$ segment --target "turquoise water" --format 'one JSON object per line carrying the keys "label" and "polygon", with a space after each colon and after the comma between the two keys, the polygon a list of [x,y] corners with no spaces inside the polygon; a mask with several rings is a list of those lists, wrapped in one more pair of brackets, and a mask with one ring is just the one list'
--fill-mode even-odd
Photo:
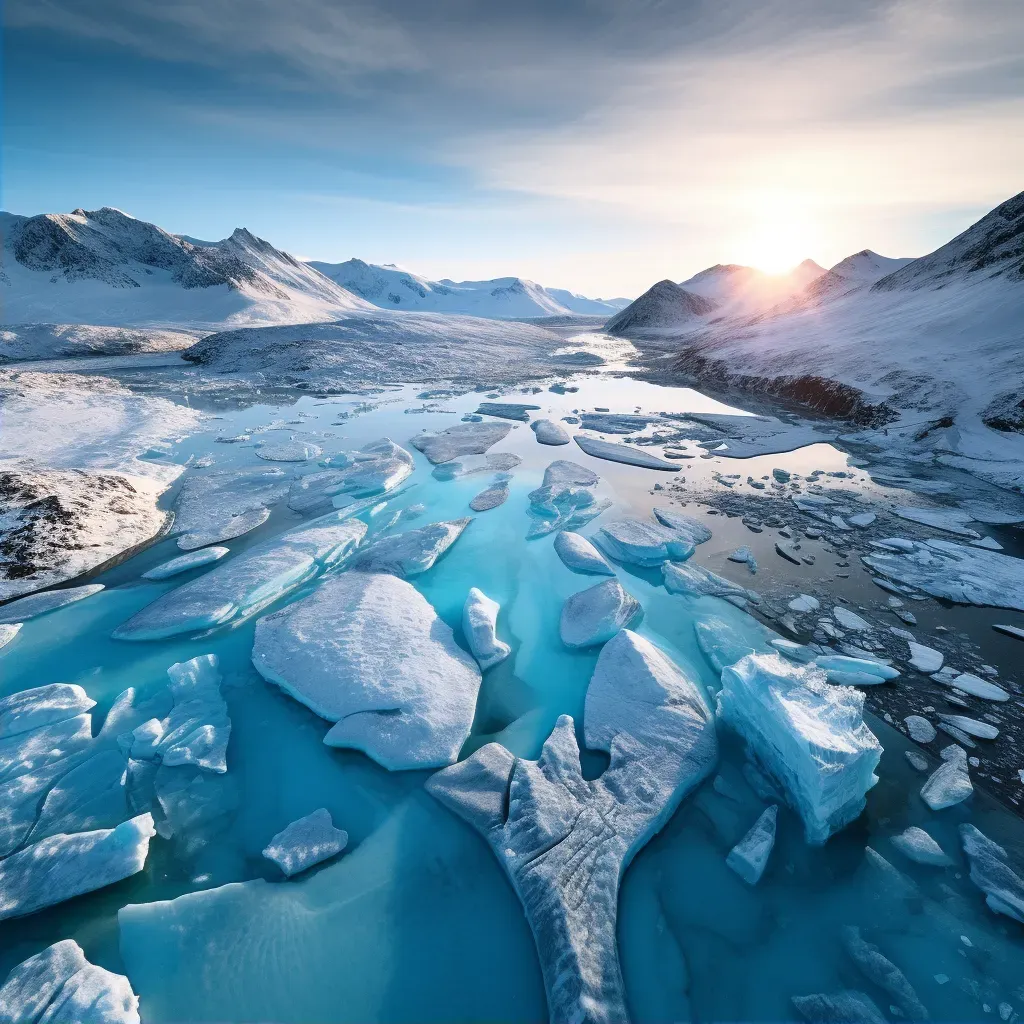
{"label": "turquoise water", "polygon": [[[61,938],[75,938],[92,961],[129,975],[148,1021],[533,1021],[545,1018],[544,995],[532,939],[515,895],[481,838],[422,792],[425,772],[389,773],[362,755],[323,746],[329,725],[258,677],[250,662],[254,620],[209,634],[147,643],[115,642],[109,633],[136,611],[204,569],[161,582],[141,581],[142,572],[178,553],[168,539],[97,577],[108,588],[96,596],[26,624],[17,640],[0,654],[3,694],[57,680],[80,683],[98,703],[97,723],[118,693],[132,685],[144,694],[165,685],[168,665],[209,652],[219,655],[232,728],[227,764],[240,800],[214,845],[188,864],[156,838],[144,873],[26,919],[0,924],[0,972]],[[821,849],[807,848],[794,815],[780,813],[777,844],[764,879],[752,890],[725,866],[725,856],[765,806],[743,781],[741,753],[724,734],[721,772],[741,796],[732,802],[705,784],[635,859],[623,884],[619,937],[628,998],[635,1021],[792,1019],[789,996],[860,987],[885,1009],[891,1001],[862,977],[843,949],[839,929],[854,924],[904,971],[935,1020],[991,1019],[1003,1001],[1024,1013],[1024,927],[991,913],[966,876],[955,825],[968,819],[1012,851],[1024,849],[1024,824],[979,793],[962,806],[933,814],[916,795],[923,780],[902,756],[911,744],[883,722],[869,720],[886,751],[864,815]],[[552,459],[569,458],[601,474],[599,493],[616,504],[582,532],[589,534],[614,515],[649,510],[666,475],[592,459],[573,445],[541,447],[522,423],[492,450],[521,455],[505,505],[479,515],[437,566],[412,581],[460,638],[461,611],[469,587],[476,586],[500,603],[499,636],[513,646],[513,656],[484,675],[473,730],[463,755],[494,739],[523,757],[535,757],[560,713],[582,722],[583,699],[598,653],[567,650],[557,635],[563,599],[595,582],[566,570],[552,550],[553,535],[527,542],[527,497]],[[410,387],[376,396],[302,397],[293,403],[228,410],[160,457],[181,464],[212,453],[215,470],[270,465],[254,456],[254,442],[308,430],[329,454],[387,436],[404,445],[416,432],[454,424],[484,396],[433,399],[445,412],[406,413],[425,404]],[[657,572],[619,568],[619,579],[646,609],[640,632],[672,653],[683,669],[712,688],[718,679],[695,643],[693,624],[715,614],[759,642],[763,629],[726,602],[667,594]],[[578,393],[507,394],[505,400],[539,404],[553,418],[602,405],[614,411],[735,411],[689,391],[624,379],[580,378]],[[322,805],[351,837],[342,857],[283,883],[260,851],[284,825]],[[426,513],[401,529],[468,514],[468,501],[490,482],[487,473],[439,483],[424,456],[412,449],[417,469],[389,509],[426,504]],[[925,827],[957,862],[951,869],[925,868],[903,860],[887,840],[913,823]],[[734,471],[757,476],[779,465],[799,472],[846,467],[846,456],[827,445],[743,462]],[[304,520],[280,505],[261,528],[227,544],[234,556]],[[869,843],[917,886],[909,896],[873,873],[862,852]],[[219,444],[213,439],[299,418],[246,444]],[[693,482],[729,467],[694,459],[679,474]],[[339,422],[337,413],[362,400],[377,406]],[[584,771],[599,774],[602,758],[590,752]],[[315,580],[275,605],[301,598]]]}

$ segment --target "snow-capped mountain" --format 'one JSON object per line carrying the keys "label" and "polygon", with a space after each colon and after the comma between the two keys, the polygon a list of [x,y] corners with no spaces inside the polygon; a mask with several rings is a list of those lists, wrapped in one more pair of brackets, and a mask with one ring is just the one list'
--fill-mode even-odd
{"label": "snow-capped mountain", "polygon": [[719,308],[719,315],[737,315],[765,310],[793,296],[801,293],[814,281],[827,272],[813,260],[807,259],[788,272],[781,274],[769,274],[752,267],[733,264],[713,266],[682,282],[681,287],[690,292],[715,301]]}
{"label": "snow-capped mountain", "polygon": [[0,230],[3,236],[3,261],[0,273],[0,320],[8,324],[29,323],[206,327],[323,321],[370,306],[303,263],[240,227],[222,242],[202,243],[175,235],[110,207],[28,217],[0,213]]}
{"label": "snow-capped mountain", "polygon": [[946,285],[955,280],[966,280],[973,276],[986,278],[1001,276],[1016,282],[1024,281],[1024,191],[994,209],[975,224],[932,253],[913,261],[878,281],[874,287],[880,291],[910,288],[928,288]]}
{"label": "snow-capped mountain", "polygon": [[309,265],[342,287],[380,308],[471,315],[487,318],[506,319],[570,314],[611,315],[628,305],[629,299],[591,299],[563,289],[548,288],[523,278],[508,277],[477,281],[430,280],[392,264],[382,265],[369,264],[359,259],[351,259],[342,263],[311,262]]}
{"label": "snow-capped mountain", "polygon": [[689,291],[667,278],[657,283],[609,321],[605,327],[606,333],[618,336],[628,336],[632,333],[653,334],[676,331],[681,325],[699,322],[718,308],[718,303],[714,300]]}
{"label": "snow-capped mountain", "polygon": [[914,261],[910,258],[891,258],[882,256],[870,250],[864,250],[845,258],[813,281],[806,287],[804,294],[811,299],[822,299],[846,293],[855,289],[868,287],[884,277]]}

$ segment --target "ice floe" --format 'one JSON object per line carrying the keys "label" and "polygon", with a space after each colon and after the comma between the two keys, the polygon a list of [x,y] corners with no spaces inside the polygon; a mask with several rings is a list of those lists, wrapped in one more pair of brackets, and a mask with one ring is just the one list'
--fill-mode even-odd
{"label": "ice floe", "polygon": [[811,1024],[886,1024],[887,1019],[867,994],[856,990],[845,990],[830,994],[816,994],[792,997],[792,1003],[800,1015]]}
{"label": "ice floe", "polygon": [[579,447],[590,456],[606,460],[649,469],[670,472],[678,472],[681,468],[678,464],[655,456],[644,450],[628,445],[605,441],[582,433],[578,433],[573,436]]}
{"label": "ice floe", "polygon": [[536,762],[515,757],[498,743],[487,744],[466,760],[432,776],[426,789],[486,836],[523,904],[539,952],[551,1021],[585,1020],[605,1024],[629,1019],[615,936],[620,876],[636,852],[664,825],[683,797],[711,773],[718,757],[714,721],[698,685],[651,643],[625,629],[607,643],[601,653],[586,695],[583,731],[587,747],[610,754],[609,767],[592,782],[583,778],[572,719],[562,715]]}
{"label": "ice floe", "polygon": [[807,842],[819,845],[859,815],[865,806],[865,794],[878,781],[874,773],[883,749],[863,720],[864,697],[859,691],[829,685],[821,669],[791,664],[776,654],[753,654],[724,669],[718,700],[718,716],[742,736],[757,764],[778,783],[791,807],[803,818]]}
{"label": "ice floe", "polygon": [[361,498],[390,493],[407,479],[415,469],[412,455],[387,437],[362,446],[358,451],[332,456],[326,469],[297,477],[291,484],[288,495],[288,506],[295,511],[306,512],[328,504],[338,495],[349,494]]}
{"label": "ice floe", "polygon": [[475,661],[456,644],[451,630],[413,586],[390,574],[348,572],[321,584],[311,595],[257,622],[252,659],[261,675],[335,725],[325,734],[325,744],[360,750],[390,770],[432,767],[453,763],[471,730],[481,676]]}
{"label": "ice floe", "polygon": [[84,689],[77,684],[54,683],[22,691],[0,699],[0,740],[22,734],[76,717],[91,710],[96,702],[89,698]]}
{"label": "ice floe", "polygon": [[563,564],[573,572],[592,575],[615,576],[615,571],[590,540],[577,533],[570,531],[561,531],[556,534],[553,547]]}
{"label": "ice floe", "polygon": [[942,684],[980,698],[1001,702],[1006,702],[1009,698],[1009,694],[1003,688],[972,673],[958,673],[952,672],[944,676],[945,668],[938,673],[933,674],[932,678]]}
{"label": "ice floe", "polygon": [[430,462],[435,465],[449,462],[466,455],[481,454],[506,437],[512,428],[510,423],[481,422],[479,423],[459,423],[438,432],[425,432],[410,439],[410,444],[425,455]]}
{"label": "ice floe", "polygon": [[124,879],[144,869],[150,839],[155,833],[152,814],[144,813],[113,828],[69,834],[59,834],[43,839],[0,861],[0,920],[23,916]]}
{"label": "ice floe", "polygon": [[347,847],[348,833],[335,828],[329,811],[325,808],[320,808],[292,822],[284,829],[273,837],[263,852],[263,856],[278,866],[287,877],[295,875],[338,854]]}
{"label": "ice floe", "polygon": [[366,524],[359,519],[347,519],[345,511],[336,511],[297,527],[216,567],[204,575],[165,594],[138,612],[114,631],[115,638],[127,640],[153,640],[190,632],[195,632],[251,617],[323,568],[335,565],[351,555],[366,533]]}
{"label": "ice floe", "polygon": [[529,413],[533,411],[539,411],[541,407],[533,404],[500,402],[482,402],[476,410],[477,414],[527,422],[530,418]]}
{"label": "ice floe", "polygon": [[472,516],[455,520],[433,523],[427,526],[382,538],[374,542],[358,553],[352,562],[352,568],[359,571],[374,573],[390,573],[404,578],[427,571],[455,543],[472,520]]}
{"label": "ice floe", "polygon": [[921,790],[921,797],[932,810],[941,810],[960,803],[972,795],[973,787],[968,771],[967,754],[962,748],[954,744],[942,750],[943,762],[928,778]]}
{"label": "ice floe", "polygon": [[126,977],[110,972],[87,961],[81,947],[72,939],[60,941],[29,958],[13,969],[0,991],[0,1024],[139,1024],[138,999]]}
{"label": "ice floe", "polygon": [[1024,640],[1024,629],[1008,625],[998,624],[993,624],[992,628],[996,631],[1008,636],[1018,639]]}
{"label": "ice floe", "polygon": [[876,685],[893,680],[899,676],[899,671],[886,664],[870,658],[839,655],[821,655],[815,658],[815,664],[825,672],[829,682],[839,685]]}
{"label": "ice floe", "polygon": [[633,517],[627,517],[605,524],[594,536],[594,541],[607,555],[623,563],[641,566],[657,566],[668,560],[683,561],[692,555],[694,546],[688,535],[681,534],[657,522]]}
{"label": "ice floe", "polygon": [[672,593],[696,597],[710,596],[723,598],[743,609],[748,602],[758,603],[760,599],[757,593],[732,582],[704,567],[693,563],[685,563],[665,562],[662,566],[663,581],[667,590]]}
{"label": "ice floe", "polygon": [[476,659],[481,669],[485,671],[504,660],[511,652],[511,646],[497,638],[496,633],[499,604],[474,587],[470,591],[464,606],[462,623],[463,631],[471,652]]}
{"label": "ice floe", "polygon": [[671,508],[656,507],[652,510],[656,519],[663,525],[673,530],[678,534],[685,535],[694,546],[701,544],[711,539],[712,531],[700,520]]}
{"label": "ice floe", "polygon": [[734,871],[749,885],[756,885],[764,872],[775,841],[778,806],[772,805],[763,812],[737,845],[733,847],[727,857],[726,864]]}
{"label": "ice floe", "polygon": [[1024,924],[1024,880],[1011,868],[1006,850],[986,836],[973,825],[965,823],[960,826],[961,843],[970,865],[970,880],[986,894],[986,904],[994,911]]}
{"label": "ice floe", "polygon": [[15,639],[24,624],[19,622],[17,623],[7,623],[0,625],[0,649],[4,648]]}
{"label": "ice floe", "polygon": [[609,499],[596,499],[592,489],[600,482],[600,477],[592,471],[568,460],[555,460],[545,470],[541,487],[529,492],[528,499],[530,503],[528,513],[533,522],[528,533],[529,538],[539,537],[558,530],[578,530],[612,505]]}
{"label": "ice floe", "polygon": [[943,653],[932,648],[908,639],[911,656],[909,660],[910,665],[919,672],[930,675],[941,670],[944,658]]}
{"label": "ice floe", "polygon": [[507,482],[499,482],[490,486],[473,497],[469,503],[470,510],[478,512],[487,511],[503,504],[509,497],[509,488]]}
{"label": "ice floe", "polygon": [[553,446],[558,446],[568,444],[570,440],[568,432],[558,423],[549,419],[540,419],[531,423],[531,428],[535,433],[537,441],[542,444]]}
{"label": "ice floe", "polygon": [[22,597],[0,606],[0,625],[21,623],[67,606],[89,597],[104,590],[104,584],[88,584],[76,587],[54,590]]}
{"label": "ice floe", "polygon": [[815,612],[820,608],[820,602],[812,596],[802,594],[795,598],[789,601],[788,606],[790,610],[800,614]]}
{"label": "ice floe", "polygon": [[295,463],[304,462],[320,456],[323,452],[322,446],[309,441],[292,439],[284,441],[274,441],[264,442],[257,446],[255,453],[258,457],[266,461]]}
{"label": "ice floe", "polygon": [[862,617],[846,607],[839,605],[833,607],[832,614],[837,624],[844,629],[857,632],[866,631],[872,628],[870,623]]}
{"label": "ice floe", "polygon": [[939,714],[940,719],[947,724],[971,736],[989,740],[994,740],[999,734],[999,729],[992,724],[964,716],[944,714]]}
{"label": "ice floe", "polygon": [[922,542],[911,541],[901,550],[881,551],[861,557],[865,564],[887,577],[930,595],[957,603],[1008,608],[1024,612],[1024,560],[996,552],[937,539]]}
{"label": "ice floe", "polygon": [[932,509],[904,506],[896,506],[891,510],[900,518],[947,532],[970,538],[978,538],[979,534],[975,531],[966,527],[965,523],[973,521],[972,514],[956,509]]}
{"label": "ice floe", "polygon": [[229,548],[218,546],[211,546],[173,558],[153,568],[142,574],[142,578],[156,580],[166,579],[187,571],[215,562],[229,554]]}
{"label": "ice floe", "polygon": [[892,1015],[906,1018],[915,1023],[930,1020],[930,1015],[907,978],[894,963],[884,956],[877,946],[864,940],[858,927],[852,926],[843,927],[843,943],[849,955],[866,979],[886,992],[895,1005]]}
{"label": "ice floe", "polygon": [[561,614],[559,630],[563,643],[572,648],[590,647],[604,643],[622,629],[637,624],[643,616],[643,610],[639,602],[623,588],[617,579],[610,579],[581,592],[572,595],[564,602]]}
{"label": "ice floe", "polygon": [[187,474],[175,501],[172,533],[179,534],[179,546],[188,550],[236,537],[266,521],[267,511],[283,499],[288,492],[289,476],[280,468],[258,467],[238,470],[228,470],[207,474],[191,472]]}
{"label": "ice floe", "polygon": [[909,715],[904,720],[910,736],[915,742],[927,744],[931,742],[935,739],[937,734],[935,728],[927,719],[922,716],[916,715]]}
{"label": "ice floe", "polygon": [[933,866],[949,866],[952,862],[932,836],[919,827],[910,826],[904,832],[892,837],[891,841],[894,847],[911,860],[917,863]]}
{"label": "ice floe", "polygon": [[212,523],[209,527],[196,529],[178,537],[177,544],[182,551],[191,551],[218,542],[235,539],[249,533],[265,523],[270,518],[270,508],[259,507],[247,511],[222,521]]}

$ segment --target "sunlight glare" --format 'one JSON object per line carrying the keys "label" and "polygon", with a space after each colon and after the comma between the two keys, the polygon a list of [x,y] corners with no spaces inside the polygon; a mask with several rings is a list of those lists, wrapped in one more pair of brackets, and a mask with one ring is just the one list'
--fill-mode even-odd
{"label": "sunlight glare", "polygon": [[810,256],[817,240],[817,232],[807,209],[795,196],[764,196],[751,213],[750,232],[739,240],[736,259],[739,263],[752,266],[770,275],[781,275],[790,271]]}

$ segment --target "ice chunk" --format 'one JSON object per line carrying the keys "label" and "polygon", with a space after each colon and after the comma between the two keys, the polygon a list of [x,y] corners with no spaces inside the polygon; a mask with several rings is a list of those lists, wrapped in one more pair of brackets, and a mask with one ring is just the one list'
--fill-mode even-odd
{"label": "ice chunk", "polygon": [[857,927],[845,927],[843,931],[843,941],[847,951],[866,979],[876,985],[890,996],[901,1011],[901,1015],[914,1022],[929,1021],[929,1014],[906,977],[898,967],[882,954],[878,947],[865,941]]}
{"label": "ice chunk", "polygon": [[907,857],[917,863],[932,866],[946,866],[953,863],[939,845],[929,834],[919,827],[911,826],[902,833],[892,837],[891,841],[894,847]]}
{"label": "ice chunk", "polygon": [[531,427],[535,433],[537,441],[542,444],[553,446],[558,446],[568,444],[570,440],[569,435],[560,424],[549,419],[541,419],[531,423]]}
{"label": "ice chunk", "polygon": [[808,843],[820,844],[859,815],[865,806],[865,793],[878,781],[874,773],[883,749],[863,720],[864,696],[859,691],[828,685],[821,669],[789,663],[776,654],[753,654],[724,669],[718,701],[718,715],[743,737],[756,761],[781,787],[787,801],[803,820]]}
{"label": "ice chunk", "polygon": [[604,441],[578,432],[573,438],[582,450],[593,457],[643,468],[677,473],[681,467],[673,462],[656,457],[648,452],[633,446]]}
{"label": "ice chunk", "polygon": [[476,412],[480,415],[485,415],[526,422],[530,419],[529,412],[540,410],[540,406],[532,404],[491,402],[481,402]]}
{"label": "ice chunk", "polygon": [[860,616],[851,610],[840,605],[833,607],[832,614],[837,624],[844,629],[857,632],[870,630],[872,628],[870,623]]}
{"label": "ice chunk", "polygon": [[225,547],[213,546],[173,558],[141,574],[144,579],[162,580],[204,565],[212,563],[229,554],[229,549]]}
{"label": "ice chunk", "polygon": [[940,719],[947,724],[971,736],[988,740],[994,740],[999,734],[999,729],[994,725],[964,716],[944,714],[939,714]]}
{"label": "ice chunk", "polygon": [[800,614],[815,612],[820,608],[820,602],[815,598],[809,595],[800,594],[797,598],[792,599],[788,604],[790,610]]}
{"label": "ice chunk", "polygon": [[975,531],[966,527],[966,523],[974,520],[971,514],[958,509],[929,509],[905,506],[896,506],[892,510],[896,515],[903,519],[969,538],[977,538],[981,536]]}
{"label": "ice chunk", "polygon": [[0,992],[0,1024],[139,1024],[138,999],[126,977],[109,972],[88,962],[78,944],[72,940],[62,940],[26,960],[12,970]]}
{"label": "ice chunk", "polygon": [[972,795],[973,789],[968,770],[966,752],[954,743],[942,751],[943,762],[932,774],[921,789],[921,796],[932,810],[940,810],[956,805]]}
{"label": "ice chunk", "polygon": [[752,573],[756,573],[757,569],[757,564],[755,556],[749,546],[742,546],[728,555],[728,560],[742,564],[746,564]]}
{"label": "ice chunk", "polygon": [[506,482],[500,482],[489,487],[475,496],[469,503],[471,510],[479,512],[490,510],[503,504],[509,498],[509,488]]}
{"label": "ice chunk", "polygon": [[298,439],[292,439],[285,441],[273,441],[261,443],[256,449],[255,454],[260,458],[268,461],[281,462],[304,462],[317,457],[323,453],[322,447],[310,441]]}
{"label": "ice chunk", "polygon": [[886,1018],[871,999],[865,993],[854,990],[843,990],[832,995],[818,994],[791,997],[794,1006],[803,1018],[811,1024],[886,1024]]}
{"label": "ice chunk", "polygon": [[341,461],[339,456],[331,457],[331,468],[300,476],[291,483],[287,504],[295,511],[306,512],[327,504],[337,495],[348,494],[361,498],[390,493],[407,479],[415,469],[412,455],[387,437],[363,446],[358,451],[346,455],[342,466],[337,464]]}
{"label": "ice chunk", "polygon": [[[209,654],[169,666],[168,671],[173,707],[169,715],[160,725],[159,739],[152,745],[153,754],[166,766],[192,765],[222,774],[227,771],[226,752],[232,726],[221,693],[221,678],[216,655]],[[146,743],[136,736],[131,753],[137,759],[146,757]]]}
{"label": "ice chunk", "polygon": [[214,543],[237,538],[251,532],[266,522],[270,516],[270,509],[261,506],[222,520],[215,520],[206,528],[201,527],[179,536],[177,544],[182,551],[192,551]]}
{"label": "ice chunk", "polygon": [[775,841],[778,806],[772,805],[764,811],[739,843],[731,849],[726,861],[727,865],[734,871],[749,885],[756,885],[764,872]]}
{"label": "ice chunk", "polygon": [[910,736],[915,742],[927,744],[933,741],[937,734],[935,728],[926,718],[916,715],[909,715],[904,720]]}
{"label": "ice chunk", "polygon": [[389,574],[346,573],[321,585],[308,597],[258,621],[252,659],[259,673],[334,725],[323,741],[329,745],[360,750],[390,770],[430,767],[453,763],[470,732],[481,678],[476,662],[456,644],[451,630],[413,586]]}
{"label": "ice chunk", "polygon": [[574,572],[584,574],[614,576],[616,572],[592,543],[580,534],[570,531],[561,531],[555,536],[554,549],[565,566]]}
{"label": "ice chunk", "polygon": [[165,594],[141,610],[114,631],[114,638],[129,640],[151,640],[208,629],[230,622],[241,621],[257,613],[323,568],[337,564],[352,554],[366,533],[366,524],[357,519],[348,519],[346,511],[334,511],[253,548],[217,567],[208,573]]}
{"label": "ice chunk", "polygon": [[760,599],[756,593],[730,581],[699,565],[667,562],[662,566],[663,581],[667,590],[671,593],[696,597],[711,596],[723,598],[743,607],[747,601],[757,603]]}
{"label": "ice chunk", "polygon": [[103,590],[104,586],[100,584],[88,584],[81,586],[37,593],[17,599],[0,606],[0,625],[11,624],[21,624],[36,617],[59,609],[93,595]]}
{"label": "ice chunk", "polygon": [[700,520],[671,508],[655,507],[653,513],[657,520],[663,525],[673,530],[677,533],[687,536],[693,545],[698,545],[711,539],[712,531]]}
{"label": "ice chunk", "polygon": [[[173,527],[173,532],[198,539],[202,536],[207,544],[243,535],[242,526],[252,529],[268,517],[262,513],[277,504],[287,492],[289,478],[282,469],[269,467],[203,474],[190,473],[186,477],[176,500]],[[183,546],[188,549],[204,546],[200,543],[189,541]]]}
{"label": "ice chunk", "polygon": [[0,626],[0,650],[13,641],[22,628],[23,623],[7,623]]}
{"label": "ice chunk", "polygon": [[506,474],[500,479],[509,479],[508,474],[522,463],[522,459],[513,453],[499,452],[461,457],[457,460],[436,465],[431,474],[434,479],[441,481],[461,479],[480,474]]}
{"label": "ice chunk", "polygon": [[929,675],[940,670],[944,659],[943,653],[909,639],[908,644],[911,654],[910,665],[918,671]]}
{"label": "ice chunk", "polygon": [[54,683],[18,692],[0,700],[0,739],[31,731],[50,724],[64,721],[89,711],[97,703],[89,698],[83,688],[77,684]]}
{"label": "ice chunk", "polygon": [[719,675],[727,665],[731,665],[757,650],[749,633],[741,631],[731,624],[717,616],[709,616],[694,621],[694,630],[698,646]]}
{"label": "ice chunk", "polygon": [[607,500],[598,501],[591,490],[600,480],[597,474],[568,460],[556,460],[546,468],[541,486],[528,494],[530,504],[528,514],[534,521],[527,537],[538,537],[557,530],[576,530],[586,524],[610,506],[611,502]]}
{"label": "ice chunk", "polygon": [[352,568],[363,572],[380,573],[390,573],[404,578],[427,571],[452,546],[472,520],[472,516],[459,519],[434,523],[421,528],[386,537],[376,541],[357,554],[352,563]]}
{"label": "ice chunk", "polygon": [[796,565],[802,564],[798,553],[792,544],[780,541],[776,541],[774,546],[777,553],[786,560]]}
{"label": "ice chunk", "polygon": [[986,894],[986,903],[994,912],[1008,916],[1024,924],[1024,881],[1010,866],[1005,849],[987,837],[972,824],[961,824],[960,831],[963,848],[970,864],[970,877],[972,882]]}
{"label": "ice chunk", "polygon": [[572,648],[595,646],[610,640],[619,630],[636,624],[643,616],[643,610],[639,602],[623,589],[617,579],[610,579],[581,592],[571,595],[563,604],[560,621],[560,635],[563,643]]}
{"label": "ice chunk", "polygon": [[643,430],[650,424],[656,421],[656,417],[626,414],[604,413],[583,413],[581,417],[582,426],[586,429],[601,433],[628,434]]}
{"label": "ice chunk", "polygon": [[904,752],[906,758],[913,768],[920,772],[928,771],[929,765],[928,759],[916,751],[908,750]]}
{"label": "ice chunk", "polygon": [[461,423],[437,432],[424,432],[411,439],[409,443],[425,455],[432,464],[446,463],[465,455],[481,454],[506,437],[512,428],[511,424],[498,422],[480,422],[478,423]]}
{"label": "ice chunk", "polygon": [[474,587],[470,589],[463,611],[463,631],[471,652],[479,664],[482,671],[486,670],[503,661],[511,652],[511,646],[496,638],[496,624],[499,611],[499,604]]}
{"label": "ice chunk", "polygon": [[86,713],[0,740],[0,783],[9,780],[52,764],[84,749],[92,741],[91,716]]}
{"label": "ice chunk", "polygon": [[885,551],[861,557],[865,564],[886,576],[930,595],[957,603],[999,607],[1024,611],[1024,560],[996,552],[937,539],[922,542],[912,541],[903,542],[910,546],[900,551]]}
{"label": "ice chunk", "polygon": [[642,566],[656,566],[668,560],[685,561],[694,552],[694,545],[688,537],[656,522],[632,517],[617,520],[602,527],[594,537],[595,544],[608,555],[623,563]]}
{"label": "ice chunk", "polygon": [[815,663],[825,671],[829,682],[839,685],[877,685],[897,678],[900,673],[896,669],[868,658],[860,658],[837,655],[817,656]]}
{"label": "ice chunk", "polygon": [[854,526],[862,529],[867,527],[874,523],[877,515],[873,512],[866,512],[849,516],[847,521]]}
{"label": "ice chunk", "polygon": [[25,915],[114,883],[138,872],[144,867],[150,839],[155,833],[152,814],[146,813],[122,823],[113,829],[52,836],[30,846],[0,862],[0,920]]}
{"label": "ice chunk", "polygon": [[940,674],[933,676],[935,680],[947,686],[981,698],[1005,703],[1009,698],[1007,691],[995,684],[981,678],[971,673],[952,673],[948,676],[941,674],[944,670],[940,670]]}
{"label": "ice chunk", "polygon": [[1008,625],[998,624],[993,624],[992,628],[996,631],[1008,636],[1018,639],[1024,640],[1024,629]]}
{"label": "ice chunk", "polygon": [[787,639],[777,637],[772,639],[768,642],[780,653],[789,659],[800,664],[806,664],[814,660],[817,656],[817,652],[810,647]]}
{"label": "ice chunk", "polygon": [[651,643],[623,629],[601,651],[587,694],[583,718],[586,746],[610,754],[609,768],[593,782],[583,778],[572,719],[561,716],[536,763],[515,757],[496,742],[483,747],[466,760],[436,774],[426,783],[429,792],[480,831],[488,840],[523,904],[540,956],[551,1020],[611,1024],[629,1019],[615,940],[619,881],[631,858],[666,822],[684,796],[712,772],[718,757],[714,721],[699,687]]}
{"label": "ice chunk", "polygon": [[290,877],[336,855],[347,846],[348,833],[334,827],[329,811],[325,808],[319,808],[311,813],[290,823],[285,829],[275,835],[263,852],[263,856],[277,865],[286,876]]}

